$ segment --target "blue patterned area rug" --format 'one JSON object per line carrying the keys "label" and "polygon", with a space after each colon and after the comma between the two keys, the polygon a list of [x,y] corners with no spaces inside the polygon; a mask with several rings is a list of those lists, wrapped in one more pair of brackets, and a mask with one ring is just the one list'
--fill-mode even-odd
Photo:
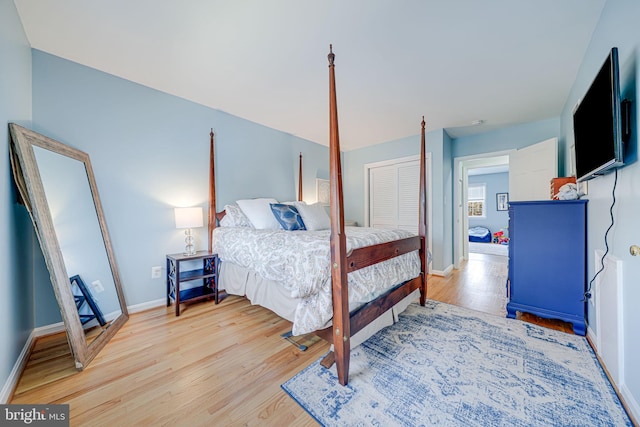
{"label": "blue patterned area rug", "polygon": [[517,320],[498,317],[428,300],[425,308],[413,303],[401,316],[399,322],[381,331],[352,351],[349,384],[343,388],[338,382],[334,369],[326,370],[316,362],[282,385],[283,389],[322,425],[327,426],[581,426],[628,426],[632,424],[585,338],[545,328]]}

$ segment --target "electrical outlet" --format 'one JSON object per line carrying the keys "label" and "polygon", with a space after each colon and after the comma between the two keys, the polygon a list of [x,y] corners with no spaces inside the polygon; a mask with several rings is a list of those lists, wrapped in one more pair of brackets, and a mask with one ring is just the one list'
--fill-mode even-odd
{"label": "electrical outlet", "polygon": [[96,280],[92,282],[91,283],[92,288],[96,293],[100,293],[104,291],[104,288],[100,281],[101,280]]}
{"label": "electrical outlet", "polygon": [[155,266],[151,268],[151,277],[152,279],[161,278],[162,274],[162,267],[160,266]]}

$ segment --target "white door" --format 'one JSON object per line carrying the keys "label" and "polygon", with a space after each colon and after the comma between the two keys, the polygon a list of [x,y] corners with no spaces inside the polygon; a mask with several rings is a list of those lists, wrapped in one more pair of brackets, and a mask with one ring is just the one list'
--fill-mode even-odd
{"label": "white door", "polygon": [[397,184],[397,169],[395,165],[390,165],[371,168],[369,172],[369,198],[370,202],[369,217],[369,224],[372,227],[387,228],[395,228],[397,224],[397,207],[398,203]]}
{"label": "white door", "polygon": [[369,168],[369,223],[371,227],[404,229],[418,235],[419,175],[419,161],[414,160],[376,167]]}
{"label": "white door", "polygon": [[[409,157],[374,163],[364,165],[365,179],[365,226],[387,228],[397,228],[407,230],[417,235],[418,231],[419,209],[419,156],[411,156]],[[427,246],[432,253],[433,243],[431,232],[432,214],[431,155],[426,152],[425,159],[427,190]],[[430,272],[432,267],[430,262],[428,267]]]}
{"label": "white door", "polygon": [[536,200],[550,200],[550,185],[551,179],[557,177],[558,163],[557,138],[552,138],[541,142],[515,151],[510,154],[509,163],[509,201]]}

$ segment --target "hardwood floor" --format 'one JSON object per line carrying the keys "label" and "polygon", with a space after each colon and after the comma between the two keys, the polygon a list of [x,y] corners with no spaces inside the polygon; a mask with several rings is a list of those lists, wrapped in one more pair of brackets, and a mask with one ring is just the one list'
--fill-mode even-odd
{"label": "hardwood floor", "polygon": [[[70,405],[71,426],[196,425],[275,425],[314,426],[316,422],[281,389],[280,385],[327,352],[329,345],[315,337],[302,342],[310,347],[303,353],[279,336],[290,329],[290,324],[263,308],[251,305],[245,298],[230,296],[218,305],[208,302],[186,306],[180,317],[175,317],[173,307],[154,309],[132,315],[129,321],[83,372],[75,371],[64,333],[38,339],[26,368],[17,386],[11,403],[65,403]],[[506,268],[504,258],[487,255],[472,255],[462,270],[455,271],[449,278],[430,277],[428,298],[498,315],[504,316]],[[567,325],[524,316],[524,320],[567,331]]]}
{"label": "hardwood floor", "polygon": [[188,305],[177,318],[173,307],[155,309],[132,315],[130,320],[83,372],[73,372],[72,358],[61,350],[65,346],[64,335],[49,339],[41,346],[40,340],[10,403],[69,403],[71,412],[71,426],[193,425],[315,425],[314,421],[280,389],[280,384],[328,351],[326,342],[318,342],[303,353],[278,336],[290,329],[290,324],[263,308],[250,305],[244,298],[229,297],[217,306],[211,302]]}
{"label": "hardwood floor", "polygon": [[[506,283],[508,271],[507,258],[502,256],[484,254],[470,253],[469,258],[458,270],[453,270],[452,274],[446,278],[434,276],[430,278],[428,286],[428,298],[483,312],[506,317]],[[554,319],[547,319],[526,313],[524,314],[518,313],[517,318],[532,323],[573,334],[572,324]]]}

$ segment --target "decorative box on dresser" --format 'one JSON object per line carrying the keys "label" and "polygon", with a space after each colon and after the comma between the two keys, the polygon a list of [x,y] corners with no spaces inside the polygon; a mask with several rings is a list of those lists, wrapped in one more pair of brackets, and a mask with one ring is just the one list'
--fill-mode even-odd
{"label": "decorative box on dresser", "polygon": [[515,319],[517,311],[530,313],[541,317],[557,319],[572,323],[574,332],[580,335],[585,335],[585,294],[587,281],[586,262],[586,208],[587,200],[551,200],[547,201],[526,201],[509,203],[509,267],[507,287],[507,317]]}

